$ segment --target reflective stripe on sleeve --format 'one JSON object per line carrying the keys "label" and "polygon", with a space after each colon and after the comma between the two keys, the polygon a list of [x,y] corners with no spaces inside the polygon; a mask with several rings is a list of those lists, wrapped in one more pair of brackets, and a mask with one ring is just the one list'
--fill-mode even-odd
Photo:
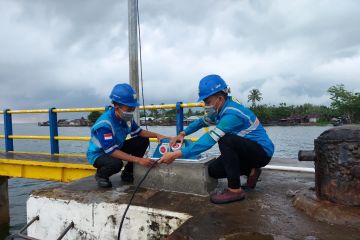
{"label": "reflective stripe on sleeve", "polygon": [[101,148],[102,147],[98,139],[94,136],[93,137],[92,135],[91,140],[97,147]]}
{"label": "reflective stripe on sleeve", "polygon": [[243,130],[238,133],[238,135],[243,137],[256,129],[258,128],[256,127],[258,127],[260,123],[257,117],[255,121],[249,128]]}
{"label": "reflective stripe on sleeve", "polygon": [[112,151],[119,146],[117,145],[115,145],[113,146],[103,152],[108,153]]}
{"label": "reflective stripe on sleeve", "polygon": [[107,123],[107,125],[109,125],[114,136],[115,134],[115,132],[112,125],[110,121],[106,120],[102,120],[100,121],[93,126],[93,128],[94,130],[96,126],[102,123]]}
{"label": "reflective stripe on sleeve", "polygon": [[224,133],[221,129],[218,128],[216,128],[212,130],[209,133],[210,137],[214,139],[214,141],[218,142],[220,138],[224,136],[225,135],[225,131]]}

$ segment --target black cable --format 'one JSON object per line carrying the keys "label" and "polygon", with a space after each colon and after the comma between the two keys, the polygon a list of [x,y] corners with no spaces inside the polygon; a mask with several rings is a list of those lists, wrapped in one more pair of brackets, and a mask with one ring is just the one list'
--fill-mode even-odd
{"label": "black cable", "polygon": [[[139,63],[140,71],[140,75],[141,89],[142,99],[143,109],[145,121],[145,126],[146,130],[148,130],[147,121],[147,116],[145,106],[144,88],[143,85],[143,76],[142,57],[142,53],[141,34],[140,24],[139,9],[139,5],[138,0],[136,0],[137,21],[138,30],[138,34],[139,52],[139,57],[140,65]],[[150,148],[150,143],[148,147],[148,152],[150,152],[151,146]]]}
{"label": "black cable", "polygon": [[122,228],[125,217],[128,210],[137,191],[140,186],[147,176],[151,170],[157,163],[157,161],[160,159],[157,159],[151,166],[147,171],[136,187],[127,206],[124,212],[119,228],[118,232],[118,236],[117,239],[120,240],[120,235]]}
{"label": "black cable", "polygon": [[138,35],[139,51],[140,69],[140,75],[142,98],[143,108],[145,119],[145,126],[146,130],[148,130],[147,123],[147,119],[145,105],[144,93],[143,82],[143,76],[142,59],[142,50],[141,39],[140,22],[139,11],[139,7],[138,0],[136,0],[137,21],[138,31]]}

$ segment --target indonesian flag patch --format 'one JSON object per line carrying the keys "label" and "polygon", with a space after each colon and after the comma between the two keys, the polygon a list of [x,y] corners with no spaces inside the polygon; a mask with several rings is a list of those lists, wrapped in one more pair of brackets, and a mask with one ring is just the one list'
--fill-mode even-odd
{"label": "indonesian flag patch", "polygon": [[104,134],[104,139],[107,140],[112,140],[112,133],[108,133]]}

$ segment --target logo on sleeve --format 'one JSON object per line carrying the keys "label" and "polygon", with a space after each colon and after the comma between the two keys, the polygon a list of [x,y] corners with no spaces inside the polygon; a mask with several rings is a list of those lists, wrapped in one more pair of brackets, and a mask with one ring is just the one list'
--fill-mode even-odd
{"label": "logo on sleeve", "polygon": [[107,140],[112,140],[112,133],[106,133],[108,134],[104,134],[104,139]]}

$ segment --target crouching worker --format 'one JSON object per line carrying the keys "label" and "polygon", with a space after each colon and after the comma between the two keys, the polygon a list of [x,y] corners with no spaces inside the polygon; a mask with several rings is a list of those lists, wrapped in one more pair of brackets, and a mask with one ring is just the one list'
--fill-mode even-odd
{"label": "crouching worker", "polygon": [[[133,163],[149,167],[155,162],[149,158],[143,158],[145,152],[149,145],[149,138],[152,137],[160,140],[166,136],[141,129],[133,119],[134,109],[140,105],[138,104],[136,94],[130,84],[123,84],[117,84],[113,89],[110,96],[113,106],[103,113],[91,128],[91,138],[87,153],[87,159],[97,170],[95,177],[97,184],[101,187],[113,187],[109,177],[121,171],[123,165],[123,161],[127,161],[121,176],[123,182],[133,182]],[[133,138],[126,139],[129,134]]]}
{"label": "crouching worker", "polygon": [[253,112],[248,109],[238,102],[234,97],[228,96],[229,90],[224,80],[219,75],[209,75],[200,80],[199,86],[199,101],[205,101],[205,116],[193,122],[182,132],[177,136],[171,139],[170,145],[178,141],[182,142],[185,136],[210,125],[217,125],[214,129],[200,137],[197,141],[181,150],[164,154],[159,163],[171,163],[177,158],[185,158],[190,155],[195,154],[199,154],[211,148],[214,144],[218,143],[221,155],[209,165],[208,170],[210,176],[217,179],[222,178],[227,178],[228,182],[228,187],[223,193],[211,195],[210,199],[214,204],[227,203],[241,200],[245,198],[245,191],[241,188],[240,181],[240,175],[247,175],[247,187],[251,188],[255,188],[258,179],[261,172],[260,168],[268,164],[274,152],[274,146],[258,119]]}

